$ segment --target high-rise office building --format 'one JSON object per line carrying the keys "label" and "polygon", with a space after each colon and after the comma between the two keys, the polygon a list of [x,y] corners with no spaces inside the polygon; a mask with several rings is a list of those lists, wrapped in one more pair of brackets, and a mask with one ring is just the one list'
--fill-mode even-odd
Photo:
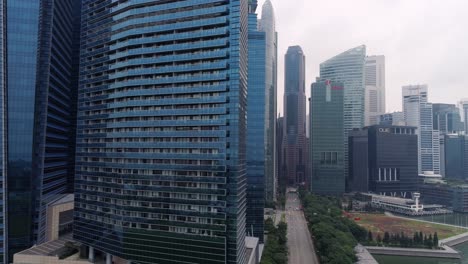
{"label": "high-rise office building", "polygon": [[76,120],[76,104],[78,87],[79,63],[80,10],[81,0],[42,0],[40,10],[39,44],[37,65],[39,69],[36,76],[35,109],[33,168],[32,174],[33,178],[33,193],[35,201],[34,207],[34,223],[35,227],[34,242],[37,244],[46,241],[45,233],[47,218],[46,212],[47,204],[61,194],[73,192],[74,172]]}
{"label": "high-rise office building", "polygon": [[345,148],[345,176],[347,179],[348,171],[348,132],[354,129],[359,129],[365,126],[365,72],[366,46],[362,45],[349,50],[342,53],[320,64],[320,78],[343,83],[344,87],[344,120],[345,138],[343,143]]}
{"label": "high-rise office building", "polygon": [[366,57],[365,62],[365,126],[377,125],[380,121],[380,115],[384,114],[386,109],[385,100],[385,56],[381,55],[377,56],[370,56]]}
{"label": "high-rise office building", "polygon": [[461,110],[461,116],[464,127],[465,135],[468,135],[468,99],[464,99],[459,102],[460,112]]}
{"label": "high-rise office building", "polygon": [[379,125],[386,125],[403,126],[406,124],[404,119],[404,115],[403,112],[394,112],[392,113],[385,113],[387,114],[380,115],[379,119],[380,119]]}
{"label": "high-rise office building", "polygon": [[284,171],[282,170],[283,166],[283,137],[284,129],[283,131],[284,121],[284,117],[279,112],[278,117],[276,122],[277,136],[276,140],[277,158],[277,167],[278,191],[280,192],[284,192],[286,191],[287,183],[286,177],[283,176]]}
{"label": "high-rise office building", "polygon": [[8,116],[8,170],[7,177],[8,199],[8,235],[7,242],[9,255],[44,240],[45,206],[53,196],[71,191],[74,171],[74,122],[75,117],[78,68],[80,1],[76,0],[59,1],[55,0],[32,1],[22,0],[6,1],[7,42]]}
{"label": "high-rise office building", "polygon": [[6,122],[7,116],[6,106],[7,98],[7,87],[6,60],[7,56],[6,49],[6,0],[0,0],[0,241],[2,242],[0,246],[0,263],[8,263],[7,253],[8,243],[6,229],[8,225],[7,218],[7,167],[7,130]]}
{"label": "high-rise office building", "polygon": [[451,134],[446,134],[441,136],[443,139],[443,144],[441,147],[441,152],[443,159],[441,159],[441,165],[443,173],[442,175],[447,178],[465,180],[465,161],[467,157],[465,157],[465,147],[467,138],[463,135]]}
{"label": "high-rise office building", "polygon": [[432,104],[428,102],[428,90],[427,85],[411,85],[402,87],[403,101],[403,109],[405,121],[407,126],[412,126],[417,127],[418,141],[419,174],[427,171],[431,171],[437,174],[440,174],[440,143],[439,132],[433,129],[433,109]]}
{"label": "high-rise office building", "polygon": [[287,185],[296,185],[307,181],[307,176],[306,167],[308,160],[306,141],[306,120],[305,72],[305,56],[300,46],[293,46],[288,48],[285,58],[285,82],[284,105],[284,122],[283,127],[282,174],[286,179]]}
{"label": "high-rise office building", "polygon": [[246,206],[246,138],[248,14],[248,2],[241,0],[209,1],[110,1],[83,0],[82,5],[82,40],[78,108],[74,238],[89,247],[91,261],[97,251],[104,252],[108,261],[119,258],[138,263],[194,263],[213,264],[218,263],[245,264]]}
{"label": "high-rise office building", "polygon": [[274,9],[270,0],[266,0],[262,7],[262,15],[258,25],[260,31],[265,33],[266,43],[265,56],[266,54],[265,64],[266,68],[265,81],[266,89],[265,93],[266,97],[265,105],[266,135],[266,150],[265,191],[265,199],[268,201],[273,201],[276,197],[277,181],[276,162],[277,164],[276,141],[276,129],[277,95],[277,56],[278,38],[276,30],[276,26]]}
{"label": "high-rise office building", "polygon": [[460,111],[454,104],[433,104],[433,126],[434,130],[438,130],[441,134],[445,134],[458,133],[464,130],[461,122]]}
{"label": "high-rise office building", "polygon": [[7,229],[8,233],[7,242],[9,255],[32,245],[33,210],[32,205],[32,168],[33,146],[34,116],[38,38],[38,33],[40,1],[29,1],[25,0],[13,1],[8,0],[6,4],[7,20],[7,96],[8,100],[7,107],[7,130],[8,136],[7,140],[8,148],[7,157],[8,161],[7,184],[8,192],[7,217],[8,224]]}
{"label": "high-rise office building", "polygon": [[339,195],[345,192],[345,173],[344,153],[345,149],[343,144],[344,140],[344,114],[343,110],[344,106],[344,87],[342,83],[334,82],[327,80],[317,80],[317,82],[312,84],[311,90],[310,109],[310,130],[311,134],[309,147],[311,172],[311,189],[314,193],[326,195]]}
{"label": "high-rise office building", "polygon": [[397,126],[382,126],[378,125],[350,132],[349,140],[350,164],[350,191],[365,192],[371,191],[378,194],[392,196],[398,196],[410,198],[412,192],[417,191],[418,173],[418,141],[415,127]]}
{"label": "high-rise office building", "polygon": [[264,211],[265,201],[271,202],[275,199],[276,193],[276,89],[276,56],[277,50],[274,13],[271,1],[266,1],[263,6],[261,20],[257,20],[256,8],[257,1],[249,1],[249,58],[248,77],[247,116],[247,178],[248,182],[247,197],[247,232],[258,238],[263,244],[264,228]]}

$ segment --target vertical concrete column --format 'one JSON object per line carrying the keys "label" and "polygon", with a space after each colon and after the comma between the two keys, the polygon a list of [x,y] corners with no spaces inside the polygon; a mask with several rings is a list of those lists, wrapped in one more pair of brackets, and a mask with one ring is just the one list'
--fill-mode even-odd
{"label": "vertical concrete column", "polygon": [[108,253],[106,253],[106,264],[112,264],[112,255]]}
{"label": "vertical concrete column", "polygon": [[91,246],[89,246],[88,261],[92,263],[94,263],[95,257],[94,248]]}

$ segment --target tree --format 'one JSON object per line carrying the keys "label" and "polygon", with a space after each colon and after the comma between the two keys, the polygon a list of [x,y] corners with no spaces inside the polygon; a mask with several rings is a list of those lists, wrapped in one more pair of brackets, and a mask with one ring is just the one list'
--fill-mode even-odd
{"label": "tree", "polygon": [[369,242],[373,242],[373,235],[371,231],[369,229],[368,234],[368,240]]}
{"label": "tree", "polygon": [[352,200],[349,200],[348,205],[347,211],[348,209],[348,211],[352,211],[353,209],[353,204]]}
{"label": "tree", "polygon": [[413,243],[415,244],[419,244],[419,236],[418,232],[414,232],[413,239]]}
{"label": "tree", "polygon": [[433,239],[432,234],[429,234],[429,236],[427,240],[427,246],[428,248],[432,248],[433,246]]}
{"label": "tree", "polygon": [[390,241],[390,235],[387,231],[386,233],[385,231],[383,241],[384,244],[388,244]]}
{"label": "tree", "polygon": [[437,232],[434,233],[433,241],[433,245],[434,247],[438,247],[439,245],[439,241]]}
{"label": "tree", "polygon": [[379,244],[382,243],[382,236],[381,238],[380,234],[378,234],[376,239]]}

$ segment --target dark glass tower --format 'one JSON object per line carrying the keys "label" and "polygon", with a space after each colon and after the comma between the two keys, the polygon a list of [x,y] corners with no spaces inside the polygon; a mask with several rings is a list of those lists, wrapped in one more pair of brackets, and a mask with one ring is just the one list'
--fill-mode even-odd
{"label": "dark glass tower", "polygon": [[305,84],[305,56],[300,46],[293,46],[288,48],[285,58],[285,75],[284,116],[283,135],[282,174],[286,179],[288,185],[295,185],[306,181],[306,164],[308,161],[306,142],[306,107]]}
{"label": "dark glass tower", "polygon": [[256,1],[251,1],[249,7],[249,38],[248,97],[247,151],[247,173],[248,181],[247,204],[247,232],[251,233],[263,243],[264,229],[264,211],[265,201],[273,202],[276,195],[276,121],[276,37],[273,7],[268,0],[263,6],[262,19],[257,21],[256,6]]}
{"label": "dark glass tower", "polygon": [[7,83],[6,66],[6,0],[0,0],[0,263],[8,263],[7,253],[8,243],[6,229],[8,223],[7,220],[7,163],[6,157],[7,151],[7,142],[6,137],[7,137],[6,114],[6,102],[7,90],[6,83]]}
{"label": "dark glass tower", "polygon": [[250,4],[249,13],[248,61],[248,77],[247,116],[248,123],[247,128],[247,180],[248,184],[247,195],[247,233],[259,238],[261,244],[263,243],[264,231],[264,215],[266,183],[266,172],[268,164],[266,155],[267,149],[267,126],[266,111],[268,90],[266,84],[266,33],[258,30],[257,15],[255,12],[255,1]]}
{"label": "dark glass tower", "polygon": [[35,100],[32,184],[34,199],[33,209],[34,217],[34,243],[41,243],[45,241],[46,211],[46,205],[58,195],[73,192],[75,145],[76,115],[76,105],[78,85],[79,63],[80,4],[81,0],[41,0],[39,26],[39,43],[36,82]]}
{"label": "dark glass tower", "polygon": [[466,176],[465,169],[465,163],[466,159],[465,154],[466,139],[468,139],[463,135],[444,135],[440,137],[443,137],[444,146],[442,150],[444,159],[442,160],[444,164],[440,164],[444,167],[444,176],[448,179],[455,179],[464,180]]}
{"label": "dark glass tower", "polygon": [[418,137],[416,133],[416,127],[400,126],[386,126],[378,125],[354,130],[349,133],[349,153],[350,191],[365,192],[371,191],[378,194],[390,196],[397,196],[411,198],[413,192],[417,191],[418,185]]}
{"label": "dark glass tower", "polygon": [[79,11],[79,0],[43,0],[39,1],[17,0],[8,0],[6,8],[7,12],[8,108],[8,172],[7,176],[8,198],[8,253],[10,257],[16,252],[43,241],[43,233],[46,220],[44,206],[53,196],[71,191],[73,177],[75,104],[77,88],[78,61]]}
{"label": "dark glass tower", "polygon": [[345,132],[343,119],[344,119],[343,103],[344,99],[344,88],[342,83],[334,82],[327,80],[317,80],[317,82],[312,84],[310,104],[310,139],[311,189],[314,193],[326,195],[339,195],[345,192],[345,181],[344,177],[345,165],[344,155],[345,149],[343,144]]}
{"label": "dark glass tower", "polygon": [[33,212],[32,205],[33,201],[32,188],[32,168],[33,146],[35,97],[38,39],[40,1],[16,0],[7,0],[7,58],[8,62],[7,73],[8,82],[7,86],[8,106],[7,112],[8,118],[8,172],[7,177],[8,199],[8,239],[7,237],[10,257],[16,252],[32,245],[33,229]]}
{"label": "dark glass tower", "polygon": [[113,1],[83,0],[82,5],[82,17],[80,83],[78,99],[77,149],[75,192],[75,239],[90,247],[91,252],[99,251],[137,263],[163,263],[244,264],[246,255],[245,244],[246,182],[246,136],[248,13],[248,2],[243,0],[165,1]]}

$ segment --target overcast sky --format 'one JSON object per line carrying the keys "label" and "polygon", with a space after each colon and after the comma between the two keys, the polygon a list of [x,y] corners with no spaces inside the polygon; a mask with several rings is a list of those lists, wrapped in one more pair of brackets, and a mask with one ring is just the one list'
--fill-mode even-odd
{"label": "overcast sky", "polygon": [[[319,74],[319,64],[324,61],[346,50],[362,44],[367,45],[367,55],[386,55],[386,78],[387,112],[401,110],[401,86],[411,84],[429,84],[429,100],[434,103],[455,103],[462,98],[468,98],[468,0],[271,0],[276,11],[276,26],[279,37],[278,101],[278,111],[283,113],[284,71],[284,55],[289,45],[300,45],[306,54],[306,86],[307,96],[310,97],[310,85]],[[259,0],[259,14],[265,0]]]}

